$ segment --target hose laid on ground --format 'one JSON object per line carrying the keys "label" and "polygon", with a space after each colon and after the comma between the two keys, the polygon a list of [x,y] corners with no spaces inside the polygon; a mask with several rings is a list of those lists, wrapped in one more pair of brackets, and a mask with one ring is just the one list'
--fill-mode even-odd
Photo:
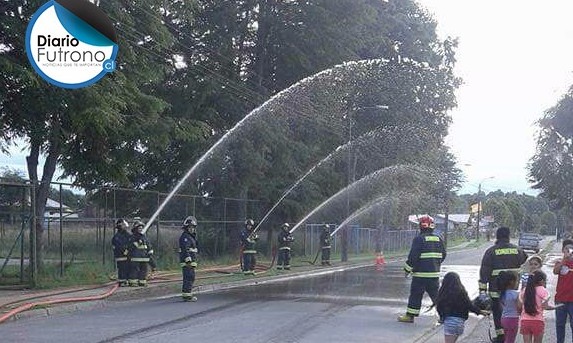
{"label": "hose laid on ground", "polygon": [[20,303],[23,301],[29,301],[35,299],[42,298],[70,293],[75,293],[81,291],[96,289],[114,285],[117,282],[111,282],[101,285],[86,287],[79,287],[62,291],[57,291],[46,293],[39,295],[27,298],[23,300],[18,300],[0,304],[0,308]]}
{"label": "hose laid on ground", "polygon": [[313,265],[315,265],[316,262],[318,258],[319,254],[321,251],[321,249],[317,250],[317,252],[313,261],[305,260],[300,261],[303,262],[309,263]]}
{"label": "hose laid on ground", "polygon": [[103,294],[94,296],[90,296],[73,298],[66,298],[49,300],[37,302],[28,303],[20,306],[16,308],[1,316],[0,317],[0,323],[2,323],[18,313],[25,311],[38,306],[43,306],[61,303],[100,300],[108,297],[116,291],[119,286],[117,283],[112,288]]}

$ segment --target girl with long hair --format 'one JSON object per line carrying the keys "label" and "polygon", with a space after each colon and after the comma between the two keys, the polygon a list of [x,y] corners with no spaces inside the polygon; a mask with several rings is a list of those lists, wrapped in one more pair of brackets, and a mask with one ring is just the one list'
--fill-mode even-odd
{"label": "girl with long hair", "polygon": [[465,322],[468,318],[469,311],[479,314],[487,315],[489,312],[482,310],[473,304],[468,295],[466,290],[461,282],[459,275],[454,272],[448,272],[444,277],[438,293],[435,305],[440,318],[440,322],[443,322],[445,343],[454,343],[464,331],[465,326]]}
{"label": "girl with long hair", "polygon": [[548,290],[545,288],[546,284],[546,274],[539,269],[529,276],[526,288],[521,291],[520,296],[523,306],[520,321],[520,333],[522,334],[524,343],[541,343],[543,339],[545,324],[543,312],[547,310],[555,309],[555,307],[548,304],[550,296]]}

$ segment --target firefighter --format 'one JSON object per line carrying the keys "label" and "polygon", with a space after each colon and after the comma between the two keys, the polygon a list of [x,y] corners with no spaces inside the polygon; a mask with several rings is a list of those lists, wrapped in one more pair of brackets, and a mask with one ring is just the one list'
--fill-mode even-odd
{"label": "firefighter", "polygon": [[415,317],[419,315],[423,296],[425,291],[429,295],[434,305],[438,294],[439,286],[439,277],[441,265],[446,256],[444,245],[440,237],[432,233],[435,226],[433,217],[424,214],[419,220],[420,234],[413,239],[412,244],[404,269],[406,278],[411,274],[412,279],[409,298],[406,313],[398,317],[398,322],[413,323]]}
{"label": "firefighter", "polygon": [[256,242],[258,239],[258,235],[254,232],[255,224],[252,218],[245,221],[245,228],[241,232],[240,236],[242,249],[242,270],[244,275],[255,275],[256,254],[257,252],[255,248]]}
{"label": "firefighter", "polygon": [[287,222],[282,225],[282,229],[278,235],[278,243],[279,247],[278,256],[277,269],[281,270],[282,269],[286,270],[290,270],[291,250],[291,245],[294,240],[294,238],[290,232],[290,226]]}
{"label": "firefighter", "polygon": [[504,342],[504,331],[501,325],[501,319],[502,309],[499,298],[500,295],[497,289],[496,279],[501,271],[514,271],[519,273],[521,265],[527,260],[527,255],[522,249],[509,242],[510,238],[510,229],[506,227],[499,227],[496,233],[496,241],[494,245],[486,250],[482,258],[480,272],[479,286],[480,296],[486,295],[488,291],[491,298],[493,319],[496,331],[496,337],[494,342]]}
{"label": "firefighter", "polygon": [[138,220],[134,224],[132,230],[132,234],[128,250],[128,254],[130,262],[130,269],[129,286],[147,286],[148,265],[150,261],[150,258],[153,254],[153,249],[148,239],[143,232],[144,225],[143,222]]}
{"label": "firefighter", "polygon": [[325,224],[322,229],[320,236],[321,256],[321,265],[324,266],[328,265],[329,266],[331,265],[330,260],[331,241],[330,230],[330,226],[327,224]]}
{"label": "firefighter", "polygon": [[128,286],[129,271],[128,250],[131,236],[127,229],[129,225],[126,220],[120,218],[116,222],[115,228],[117,230],[113,237],[111,241],[115,260],[117,268],[117,280],[120,287]]}
{"label": "firefighter", "polygon": [[183,278],[182,291],[182,295],[183,301],[190,301],[195,302],[198,298],[191,293],[192,287],[195,280],[195,270],[197,266],[198,242],[196,236],[197,219],[193,216],[189,216],[184,221],[182,227],[183,231],[179,239],[179,253],[180,265],[182,269]]}

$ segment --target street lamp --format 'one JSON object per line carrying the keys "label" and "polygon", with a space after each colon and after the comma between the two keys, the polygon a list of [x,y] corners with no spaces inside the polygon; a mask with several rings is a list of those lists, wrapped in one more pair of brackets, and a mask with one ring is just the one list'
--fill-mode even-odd
{"label": "street lamp", "polygon": [[[356,158],[354,159],[354,163],[352,162],[353,150],[351,145],[352,139],[353,118],[353,114],[366,109],[377,109],[388,110],[390,106],[384,105],[376,105],[372,106],[360,107],[352,108],[351,112],[348,115],[348,166],[347,164],[348,172],[348,186],[355,182]],[[347,226],[342,229],[341,237],[342,241],[341,254],[341,261],[345,263],[348,259],[348,235]],[[346,219],[350,216],[350,193],[347,188]]]}
{"label": "street lamp", "polygon": [[481,186],[484,181],[489,179],[493,179],[494,177],[495,176],[491,176],[481,180],[478,186],[478,197],[477,195],[478,201],[477,217],[476,236],[476,242],[480,241],[479,240],[479,228],[480,220],[481,202],[480,198],[481,190]]}

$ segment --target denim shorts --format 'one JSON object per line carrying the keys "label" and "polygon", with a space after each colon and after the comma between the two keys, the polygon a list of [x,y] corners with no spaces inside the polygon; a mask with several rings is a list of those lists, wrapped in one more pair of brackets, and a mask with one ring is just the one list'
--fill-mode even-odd
{"label": "denim shorts", "polygon": [[464,330],[465,323],[465,319],[457,317],[445,317],[443,324],[444,331],[444,335],[448,335],[459,336],[463,334]]}

